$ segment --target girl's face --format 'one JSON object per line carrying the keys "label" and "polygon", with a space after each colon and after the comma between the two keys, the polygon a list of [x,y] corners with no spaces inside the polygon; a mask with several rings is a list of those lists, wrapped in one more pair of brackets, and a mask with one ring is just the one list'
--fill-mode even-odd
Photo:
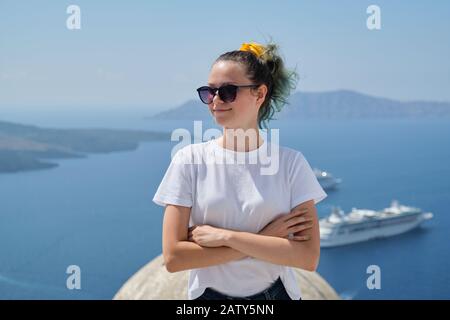
{"label": "girl's face", "polygon": [[[265,95],[267,91],[267,87],[263,85],[257,89],[245,88],[238,88],[236,98],[233,102],[227,103],[221,100],[217,93],[214,97],[213,102],[208,105],[210,111],[215,119],[216,123],[225,128],[232,128],[236,129],[241,128],[245,130],[251,128],[258,128],[257,122],[258,116],[258,111],[260,106],[264,101]],[[238,63],[231,61],[219,61],[212,66],[208,80],[208,87],[217,88],[227,84],[240,85],[246,85],[255,84],[246,77],[244,66]]]}

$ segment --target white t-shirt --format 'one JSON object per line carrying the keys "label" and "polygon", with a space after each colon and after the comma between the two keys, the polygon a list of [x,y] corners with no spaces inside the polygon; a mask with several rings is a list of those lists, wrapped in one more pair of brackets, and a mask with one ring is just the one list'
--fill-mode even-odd
{"label": "white t-shirt", "polygon": [[[176,152],[152,200],[157,204],[163,206],[169,204],[192,207],[189,225],[205,224],[221,228],[257,233],[278,216],[289,213],[292,208],[306,201],[313,199],[316,204],[327,197],[309,164],[301,152],[266,141],[257,149],[247,152],[238,152],[223,148],[214,139],[206,142],[188,145]],[[229,262],[224,264],[190,270],[188,289],[188,299],[198,298],[207,287],[231,296],[242,297],[259,293],[271,285],[280,276],[290,297],[296,301],[302,296],[292,268],[248,257],[243,259]],[[267,159],[271,159],[269,166]]]}

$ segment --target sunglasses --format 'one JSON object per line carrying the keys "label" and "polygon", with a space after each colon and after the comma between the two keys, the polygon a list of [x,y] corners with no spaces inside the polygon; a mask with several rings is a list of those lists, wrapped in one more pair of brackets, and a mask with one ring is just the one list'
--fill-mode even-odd
{"label": "sunglasses", "polygon": [[211,104],[217,92],[220,98],[220,99],[226,103],[233,102],[236,98],[237,92],[239,88],[255,88],[261,86],[256,84],[248,85],[235,85],[229,84],[216,88],[212,88],[208,86],[203,86],[197,89],[200,99],[203,103],[207,104]]}

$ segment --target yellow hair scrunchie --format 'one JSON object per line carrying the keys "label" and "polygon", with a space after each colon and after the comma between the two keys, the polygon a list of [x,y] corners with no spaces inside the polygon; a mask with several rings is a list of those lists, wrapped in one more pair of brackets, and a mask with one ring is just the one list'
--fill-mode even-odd
{"label": "yellow hair scrunchie", "polygon": [[254,54],[259,58],[265,51],[265,47],[264,46],[257,43],[251,42],[253,43],[243,43],[239,50],[242,51],[248,51]]}

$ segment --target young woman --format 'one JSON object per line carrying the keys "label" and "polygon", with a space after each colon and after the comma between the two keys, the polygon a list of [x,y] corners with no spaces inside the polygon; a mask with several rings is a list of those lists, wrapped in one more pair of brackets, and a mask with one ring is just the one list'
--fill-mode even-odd
{"label": "young woman", "polygon": [[[222,54],[213,64],[209,74],[208,85],[197,89],[201,101],[206,104],[215,120],[223,129],[223,136],[206,142],[188,145],[176,152],[153,199],[154,202],[165,207],[163,227],[163,254],[167,271],[172,272],[190,270],[188,289],[188,299],[301,299],[301,294],[292,267],[313,271],[317,268],[320,254],[320,244],[318,220],[315,205],[327,196],[318,182],[309,164],[301,152],[266,141],[259,130],[285,103],[296,82],[297,74],[286,69],[275,44],[262,45],[254,43],[244,43],[240,49]],[[269,148],[271,152],[269,160],[277,162],[276,170],[263,171],[263,158],[266,162]]]}

